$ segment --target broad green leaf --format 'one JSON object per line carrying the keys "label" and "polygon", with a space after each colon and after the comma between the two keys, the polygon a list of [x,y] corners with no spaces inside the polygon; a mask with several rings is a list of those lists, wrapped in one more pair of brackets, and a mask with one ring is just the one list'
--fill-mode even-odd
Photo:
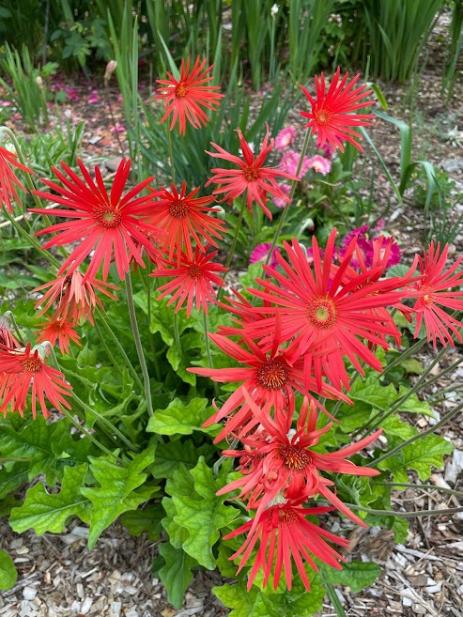
{"label": "broad green leaf", "polygon": [[408,478],[407,471],[411,469],[416,471],[420,480],[424,481],[430,478],[432,468],[443,468],[443,457],[451,453],[453,449],[452,445],[447,441],[438,435],[430,434],[406,446],[396,454],[380,462],[378,466],[380,469],[391,471],[393,480],[397,482],[407,482]]}
{"label": "broad green leaf", "polygon": [[221,601],[224,606],[230,609],[229,617],[270,617],[262,597],[262,593],[256,587],[252,587],[248,592],[245,586],[240,584],[225,584],[221,586],[212,588],[214,595]]}
{"label": "broad green leaf", "polygon": [[183,469],[179,470],[167,483],[166,488],[167,493],[171,495],[175,510],[173,520],[180,528],[187,531],[188,537],[182,543],[183,549],[205,567],[211,570],[215,568],[215,559],[211,549],[220,537],[220,530],[229,525],[239,514],[238,510],[224,503],[225,498],[216,495],[216,491],[221,487],[222,483],[214,477],[212,469],[207,466],[203,457],[200,457],[197,465],[190,471]]}
{"label": "broad green leaf", "polygon": [[173,499],[165,498],[161,501],[166,514],[166,515],[161,522],[169,537],[170,544],[177,549],[182,549],[183,543],[187,541],[189,537],[189,531],[180,525],[175,521],[176,509]]}
{"label": "broad green leaf", "polygon": [[0,549],[0,591],[7,590],[11,588],[16,584],[17,576],[17,572],[13,561],[9,554],[3,550]]}
{"label": "broad green leaf", "polygon": [[395,414],[393,414],[381,422],[381,427],[386,435],[386,436],[399,437],[403,440],[408,439],[417,433],[416,429],[412,425],[405,421],[401,420],[399,416]]}
{"label": "broad green leaf", "polygon": [[88,542],[89,548],[93,548],[102,532],[108,527],[123,513],[130,510],[136,510],[140,504],[148,500],[154,492],[153,487],[145,485],[148,474],[144,471],[154,461],[154,448],[150,447],[133,458],[133,460],[123,465],[112,456],[90,457],[91,465],[90,469],[97,483],[94,487],[82,488],[82,494],[89,499],[92,505],[90,517],[90,528]]}
{"label": "broad green leaf", "polygon": [[38,483],[27,491],[25,499],[22,505],[12,510],[9,523],[15,532],[20,533],[32,528],[38,536],[47,532],[62,533],[65,529],[66,523],[70,517],[78,517],[87,524],[89,520],[90,503],[80,492],[87,473],[87,464],[74,467],[65,467],[61,490],[57,493],[48,493],[42,483]]}
{"label": "broad green leaf", "polygon": [[211,445],[207,443],[199,447],[194,444],[192,440],[172,440],[166,443],[158,443],[156,453],[154,464],[150,467],[151,474],[156,478],[171,478],[175,472],[180,466],[189,468],[193,468],[197,462],[199,456],[209,454],[213,449]]}
{"label": "broad green leaf", "polygon": [[155,541],[159,539],[161,532],[161,520],[164,515],[163,509],[160,504],[156,505],[150,505],[144,508],[142,508],[125,512],[120,518],[120,522],[125,526],[131,535],[137,537],[145,532],[150,540]]}
{"label": "broad green leaf", "polygon": [[164,560],[164,565],[158,570],[158,574],[166,589],[169,602],[178,609],[182,606],[184,595],[190,584],[193,577],[192,570],[197,564],[196,560],[182,550],[175,548],[170,543],[163,543],[159,545],[159,552]]}
{"label": "broad green leaf", "polygon": [[391,384],[384,386],[380,384],[376,375],[372,374],[365,379],[356,380],[352,386],[349,396],[356,401],[361,401],[374,407],[385,411],[389,409],[390,407],[398,397],[398,394],[394,386]]}
{"label": "broad green leaf", "polygon": [[0,499],[1,499],[14,492],[28,480],[28,468],[27,464],[21,463],[14,463],[14,465],[7,468],[6,466],[0,469]]}
{"label": "broad green leaf", "polygon": [[334,585],[341,585],[349,587],[354,594],[372,585],[381,573],[381,568],[376,564],[370,562],[353,561],[344,564],[342,570],[337,570],[333,568],[325,568],[324,575],[327,581]]}
{"label": "broad green leaf", "polygon": [[182,434],[185,435],[193,433],[194,430],[199,430],[202,424],[211,414],[210,410],[207,411],[209,403],[207,399],[203,398],[192,398],[189,402],[185,403],[181,400],[177,398],[170,403],[166,409],[156,409],[153,416],[149,420],[146,431],[164,435]]}
{"label": "broad green leaf", "polygon": [[[411,413],[417,413],[429,416],[433,416],[433,411],[429,404],[425,401],[420,400],[415,394],[411,394],[400,406],[399,411]],[[399,391],[400,397],[407,393],[408,389],[402,386]]]}

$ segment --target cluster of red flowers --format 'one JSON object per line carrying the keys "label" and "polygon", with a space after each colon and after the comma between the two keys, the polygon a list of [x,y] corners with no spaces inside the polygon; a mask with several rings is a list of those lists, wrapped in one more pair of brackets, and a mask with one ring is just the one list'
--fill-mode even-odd
{"label": "cluster of red flowers", "polygon": [[[336,249],[337,232],[333,229],[322,251],[314,237],[310,252],[296,240],[284,244],[286,257],[275,251],[275,263],[246,295],[237,294],[221,306],[234,315],[234,324],[210,336],[214,343],[236,363],[230,368],[190,368],[191,372],[220,382],[240,384],[206,424],[226,421],[215,440],[232,439],[234,445],[223,454],[237,460],[241,476],[220,490],[221,495],[237,490],[253,517],[227,537],[248,534],[242,546],[233,556],[243,568],[258,549],[249,577],[249,587],[261,569],[265,586],[272,576],[275,589],[284,571],[287,587],[291,589],[293,561],[305,588],[310,589],[306,565],[316,570],[315,558],[339,569],[344,556],[331,546],[347,547],[347,542],[306,518],[336,509],[358,525],[365,525],[337,496],[333,480],[325,474],[375,475],[378,471],[347,460],[374,443],[380,432],[328,454],[317,448],[321,437],[331,429],[330,414],[321,400],[341,400],[349,404],[350,367],[364,375],[364,364],[380,372],[382,367],[375,352],[401,340],[390,310],[400,310],[409,319],[416,318],[416,337],[423,325],[430,341],[447,345],[462,341],[461,324],[450,311],[463,311],[463,286],[462,258],[447,268],[447,248],[432,243],[424,257],[417,259],[405,276],[386,277],[394,245],[382,236],[371,239],[367,261],[356,234],[340,250]],[[80,175],[64,164],[52,170],[57,180],[44,180],[47,189],[35,193],[59,207],[33,208],[33,212],[65,219],[38,232],[50,236],[43,248],[70,246],[56,279],[37,288],[39,315],[52,312],[40,335],[40,340],[59,345],[63,354],[69,351],[71,341],[78,342],[77,325],[86,320],[93,323],[95,309],[102,304],[98,294],[114,300],[115,288],[108,280],[111,266],[123,281],[134,264],[144,269],[147,259],[155,265],[152,276],[172,279],[158,289],[159,298],[169,296],[177,311],[186,305],[187,315],[195,307],[206,312],[210,303],[216,301],[215,288],[223,284],[224,266],[213,261],[226,226],[216,215],[215,194],[227,201],[243,198],[250,209],[255,203],[271,219],[267,198],[291,199],[276,182],[280,178],[298,180],[281,170],[265,165],[274,145],[267,133],[257,154],[240,133],[241,158],[214,144],[210,156],[231,162],[233,169],[214,168],[208,184],[217,185],[212,196],[199,196],[199,189],[188,190],[185,183],[155,190],[150,177],[127,190],[131,162],[122,159],[109,191],[97,166],[93,174],[79,161]],[[39,405],[43,416],[48,416],[47,402],[59,410],[67,407],[71,389],[60,372],[45,363],[46,343],[32,347],[18,341],[7,324],[0,321],[0,412],[9,409],[23,413],[31,392],[33,415]],[[319,145],[341,150],[346,141],[360,148],[355,127],[369,125],[371,115],[354,113],[371,105],[370,91],[337,71],[328,89],[323,75],[316,79],[316,94],[303,89],[312,109],[303,114]],[[183,62],[179,75],[160,82],[165,115],[184,135],[187,123],[197,128],[207,121],[206,110],[215,110],[222,96],[211,82],[210,69],[197,59],[193,66]],[[12,167],[28,171],[13,156],[0,148],[0,200],[10,211],[19,184]],[[306,506],[309,499],[325,498],[329,506]]]}

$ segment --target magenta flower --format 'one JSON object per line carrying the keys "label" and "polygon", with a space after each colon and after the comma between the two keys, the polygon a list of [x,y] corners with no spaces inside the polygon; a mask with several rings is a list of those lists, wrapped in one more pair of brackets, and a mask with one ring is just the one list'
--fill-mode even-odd
{"label": "magenta flower", "polygon": [[99,103],[101,99],[100,95],[99,95],[97,90],[92,90],[88,98],[88,103],[93,105]]}
{"label": "magenta flower", "polygon": [[[277,196],[272,197],[272,201],[276,207],[280,208],[284,208],[288,204],[288,200],[286,199],[281,198]],[[281,183],[280,185],[280,189],[289,197],[291,190],[291,186],[287,183]]]}
{"label": "magenta flower", "polygon": [[295,138],[296,134],[296,130],[294,126],[290,126],[284,128],[280,130],[275,139],[275,150],[284,150],[288,148],[293,142]]}
{"label": "magenta flower", "polygon": [[[268,255],[272,247],[272,243],[262,243],[255,246],[255,247],[251,253],[249,261],[251,264],[256,263],[261,261],[265,263]],[[274,248],[271,259],[268,265],[272,268],[276,268],[278,264],[277,256],[280,252],[278,248]]]}

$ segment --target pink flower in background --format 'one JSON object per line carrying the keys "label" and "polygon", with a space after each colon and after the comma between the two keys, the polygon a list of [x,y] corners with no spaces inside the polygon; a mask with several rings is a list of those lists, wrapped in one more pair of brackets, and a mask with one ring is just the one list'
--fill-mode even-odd
{"label": "pink flower in background", "polygon": [[294,140],[296,135],[296,130],[294,126],[290,126],[284,128],[280,130],[275,139],[275,150],[284,150],[290,146]]}
{"label": "pink flower in background", "polygon": [[94,104],[98,104],[100,102],[101,98],[97,90],[92,90],[88,98],[88,103],[94,105]]}
{"label": "pink flower in background", "polygon": [[124,125],[119,122],[116,122],[114,126],[112,127],[111,131],[114,133],[122,133],[126,130]]}
{"label": "pink flower in background", "polygon": [[[380,220],[375,228],[370,230],[369,226],[366,224],[354,229],[347,234],[344,238],[338,253],[341,258],[344,256],[350,243],[353,238],[357,238],[357,251],[361,251],[364,262],[368,268],[372,267],[375,260],[381,257],[381,252],[389,251],[389,255],[386,267],[389,268],[400,263],[401,255],[400,247],[394,238],[385,236],[377,233],[384,227],[384,221]],[[357,269],[360,265],[358,260],[354,257],[350,264]]]}
{"label": "pink flower in background", "polygon": [[[261,243],[256,246],[251,253],[249,261],[251,264],[256,263],[261,261],[266,262],[269,253],[272,247],[272,243]],[[280,252],[278,248],[275,247],[273,251],[271,259],[268,265],[272,268],[276,268],[278,264],[277,260],[277,256]]]}
{"label": "pink flower in background", "polygon": [[76,88],[72,86],[65,86],[63,89],[67,96],[70,101],[78,101],[80,98],[77,88]]}
{"label": "pink flower in background", "polygon": [[[288,173],[295,176],[298,168],[300,158],[300,154],[292,150],[287,150],[283,155],[279,165],[279,168]],[[298,178],[298,179],[302,179],[310,168],[310,161],[309,157],[304,157],[303,161]]]}
{"label": "pink flower in background", "polygon": [[323,155],[325,158],[332,159],[334,154],[335,154],[335,149],[328,143],[326,143],[322,148]]}
{"label": "pink flower in background", "polygon": [[[276,207],[280,208],[284,208],[289,202],[285,199],[278,197],[273,197],[272,201]],[[281,183],[280,185],[280,189],[289,197],[291,191],[291,187],[289,184],[285,183]]]}
{"label": "pink flower in background", "polygon": [[320,155],[315,155],[308,159],[310,163],[310,168],[314,169],[314,171],[323,175],[327,175],[331,170],[331,160],[327,159]]}

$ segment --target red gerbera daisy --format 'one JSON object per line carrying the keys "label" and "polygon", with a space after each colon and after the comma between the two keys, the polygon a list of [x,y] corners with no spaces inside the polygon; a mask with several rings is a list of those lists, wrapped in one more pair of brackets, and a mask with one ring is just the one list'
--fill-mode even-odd
{"label": "red gerbera daisy", "polygon": [[13,334],[10,321],[6,315],[0,316],[0,348],[15,349],[21,346]]}
{"label": "red gerbera daisy", "polygon": [[201,248],[197,246],[191,260],[186,254],[181,254],[180,259],[172,263],[166,260],[167,265],[172,267],[164,268],[160,267],[150,274],[154,277],[170,277],[174,279],[158,288],[160,299],[172,294],[167,305],[177,302],[175,311],[178,312],[186,301],[187,305],[186,310],[188,316],[190,315],[194,304],[197,310],[203,309],[207,313],[209,303],[216,303],[216,295],[213,285],[221,286],[224,281],[215,273],[222,273],[226,271],[225,267],[212,261],[217,254],[217,251],[207,253]]}
{"label": "red gerbera daisy", "polygon": [[46,419],[49,415],[46,401],[59,411],[63,408],[69,409],[71,404],[65,399],[71,395],[72,388],[64,379],[63,374],[56,369],[47,365],[42,358],[37,349],[32,350],[29,343],[24,350],[0,350],[0,412],[5,414],[8,408],[22,416],[26,407],[29,390],[31,394],[32,416],[36,417],[38,403],[42,414]]}
{"label": "red gerbera daisy", "polygon": [[218,152],[207,152],[212,157],[226,160],[234,164],[239,169],[212,168],[213,175],[206,184],[206,187],[212,183],[220,185],[213,191],[213,195],[223,194],[225,200],[232,201],[241,195],[246,193],[247,206],[250,210],[254,202],[260,206],[269,219],[273,217],[267,206],[268,194],[285,202],[289,202],[289,197],[280,187],[277,182],[277,178],[284,178],[296,181],[296,178],[278,168],[263,166],[273,147],[273,140],[269,140],[269,132],[268,128],[259,153],[256,157],[240,130],[237,130],[243,158],[231,154],[216,144],[211,144]]}
{"label": "red gerbera daisy", "polygon": [[247,400],[254,416],[263,428],[248,436],[240,437],[245,449],[224,451],[224,455],[239,458],[242,476],[221,489],[217,494],[223,494],[236,489],[241,489],[240,497],[247,499],[250,509],[258,508],[256,518],[280,493],[287,499],[301,501],[318,494],[322,495],[335,507],[353,521],[362,526],[367,525],[357,516],[328,487],[334,483],[323,477],[320,472],[340,473],[361,476],[374,476],[381,473],[372,468],[357,466],[345,458],[360,451],[378,438],[382,431],[380,430],[361,440],[337,451],[325,454],[321,454],[313,450],[323,434],[330,430],[332,423],[328,423],[322,429],[316,430],[317,416],[315,403],[305,397],[299,413],[296,430],[291,430],[293,414],[280,414],[273,419],[253,402],[248,394]]}
{"label": "red gerbera daisy", "polygon": [[114,285],[95,279],[91,281],[86,278],[76,269],[72,274],[67,274],[59,277],[38,287],[33,291],[40,292],[46,290],[44,294],[36,303],[36,309],[42,307],[38,315],[42,315],[56,303],[55,319],[59,319],[77,324],[82,320],[87,320],[92,324],[94,323],[93,314],[96,307],[103,305],[96,293],[96,291],[115,301],[116,297],[112,292],[117,289]]}
{"label": "red gerbera daisy", "polygon": [[34,212],[71,219],[42,230],[37,235],[59,232],[45,244],[43,248],[78,243],[61,267],[59,273],[74,272],[90,254],[92,254],[86,278],[92,281],[101,267],[104,280],[108,277],[110,265],[115,263],[119,278],[124,279],[129,269],[130,260],[134,259],[140,266],[145,267],[140,251],[143,246],[150,252],[152,246],[148,235],[158,230],[144,221],[152,207],[153,195],[138,196],[152,181],[151,177],[138,184],[123,195],[129,177],[131,162],[124,158],[119,165],[109,195],[105,186],[99,167],[95,167],[95,182],[81,160],[78,163],[84,180],[64,163],[60,163],[66,174],[62,174],[55,166],[52,170],[63,186],[49,180],[44,180],[45,184],[56,193],[36,191],[40,197],[65,206],[64,209],[31,208]]}
{"label": "red gerbera daisy", "polygon": [[192,240],[200,247],[203,240],[211,245],[217,246],[215,240],[220,238],[226,227],[224,222],[210,215],[211,213],[216,212],[217,208],[210,207],[210,203],[214,202],[214,198],[209,196],[197,197],[200,189],[197,188],[188,193],[186,183],[182,182],[180,191],[172,184],[169,190],[163,189],[155,194],[160,198],[154,202],[149,219],[156,227],[166,232],[166,240],[169,260],[172,260],[175,250],[180,256],[180,252],[184,250],[189,258],[193,257]]}
{"label": "red gerbera daisy", "polygon": [[208,118],[205,110],[216,110],[219,106],[219,101],[223,97],[218,86],[210,85],[214,77],[210,74],[214,66],[206,67],[206,60],[198,57],[192,67],[189,59],[181,61],[180,75],[178,80],[171,73],[167,72],[168,79],[157,81],[161,88],[157,97],[164,101],[165,112],[161,120],[162,123],[171,115],[170,130],[174,128],[178,122],[180,135],[185,134],[187,122],[195,128],[199,128],[207,124]]}
{"label": "red gerbera daisy", "polygon": [[358,141],[359,133],[351,127],[367,126],[371,124],[372,114],[361,114],[352,112],[372,106],[374,100],[368,99],[374,93],[365,85],[356,87],[359,78],[358,74],[348,81],[348,72],[341,78],[339,66],[327,88],[324,74],[315,77],[315,96],[311,95],[307,88],[301,87],[302,91],[307,98],[311,106],[311,110],[300,114],[309,119],[306,126],[311,128],[317,139],[317,147],[321,148],[327,145],[334,150],[338,148],[343,151],[345,142],[349,142],[361,152],[363,148]]}
{"label": "red gerbera daisy", "polygon": [[48,341],[53,347],[58,341],[59,348],[62,354],[68,354],[70,351],[70,342],[72,341],[80,346],[80,338],[74,327],[76,325],[63,319],[53,317],[45,323],[42,326],[38,340],[42,342]]}
{"label": "red gerbera daisy", "polygon": [[268,415],[273,409],[276,415],[291,416],[294,405],[294,391],[306,395],[310,390],[329,398],[342,398],[349,401],[343,394],[324,384],[319,389],[313,379],[305,379],[302,363],[295,363],[295,355],[279,348],[280,340],[277,329],[271,351],[268,353],[244,334],[242,346],[219,334],[211,334],[210,337],[219,348],[243,366],[234,368],[189,368],[188,371],[202,376],[209,377],[215,381],[227,383],[232,382],[241,382],[240,386],[233,392],[217,413],[204,423],[204,427],[219,422],[225,418],[229,418],[225,426],[213,441],[217,443],[232,433],[241,438],[253,430],[260,420],[252,411],[246,397],[249,393],[256,405],[263,408],[263,413]]}
{"label": "red gerbera daisy", "polygon": [[30,169],[22,164],[18,159],[16,155],[5,148],[0,146],[0,206],[5,206],[8,212],[13,213],[13,207],[12,201],[18,200],[18,189],[25,191],[26,189],[17,177],[13,168],[29,173],[33,173]]}
{"label": "red gerbera daisy", "polygon": [[417,337],[424,321],[427,338],[436,348],[438,339],[443,346],[449,345],[454,346],[453,336],[459,343],[463,342],[462,333],[463,323],[444,310],[445,308],[456,311],[463,311],[463,270],[461,266],[463,262],[463,256],[459,257],[452,266],[446,269],[446,264],[448,253],[448,244],[441,248],[440,243],[431,242],[427,251],[419,262],[419,268],[421,275],[415,284],[413,296],[417,298],[412,311],[416,314],[416,325],[414,336]]}
{"label": "red gerbera daisy", "polygon": [[292,586],[292,561],[293,559],[304,587],[309,591],[310,585],[304,564],[304,560],[313,570],[319,571],[313,557],[337,569],[342,569],[340,563],[345,559],[329,545],[326,540],[345,548],[350,544],[346,539],[338,537],[307,520],[306,516],[312,516],[329,512],[331,508],[323,507],[305,508],[300,505],[294,505],[289,502],[272,506],[264,511],[256,524],[252,519],[224,537],[225,541],[244,533],[248,534],[244,543],[230,559],[241,557],[238,573],[246,565],[256,544],[258,544],[257,554],[248,578],[248,589],[249,591],[259,570],[263,570],[263,586],[266,587],[273,570],[273,588],[277,589],[283,567],[288,591]]}
{"label": "red gerbera daisy", "polygon": [[337,389],[349,383],[343,360],[345,355],[360,373],[364,372],[359,360],[362,360],[376,370],[381,370],[382,365],[373,352],[364,342],[388,348],[386,336],[397,336],[397,329],[390,319],[384,320],[382,313],[374,309],[395,305],[404,294],[390,290],[404,285],[404,278],[398,278],[375,281],[374,269],[364,273],[350,271],[349,280],[345,282],[345,274],[349,266],[356,244],[355,237],[351,242],[338,266],[334,263],[336,230],[332,230],[323,257],[314,236],[312,243],[313,263],[309,263],[306,252],[298,242],[285,243],[289,263],[279,254],[277,258],[283,273],[265,266],[265,272],[276,280],[277,284],[268,279],[257,279],[263,290],[250,289],[254,295],[276,306],[263,306],[256,309],[260,314],[265,313],[271,316],[245,325],[245,329],[250,336],[261,339],[268,349],[271,345],[273,337],[269,334],[275,327],[276,314],[281,324],[281,337],[283,342],[294,338],[294,344],[300,354],[305,354],[305,369],[309,375],[314,371],[318,383],[325,374]]}

